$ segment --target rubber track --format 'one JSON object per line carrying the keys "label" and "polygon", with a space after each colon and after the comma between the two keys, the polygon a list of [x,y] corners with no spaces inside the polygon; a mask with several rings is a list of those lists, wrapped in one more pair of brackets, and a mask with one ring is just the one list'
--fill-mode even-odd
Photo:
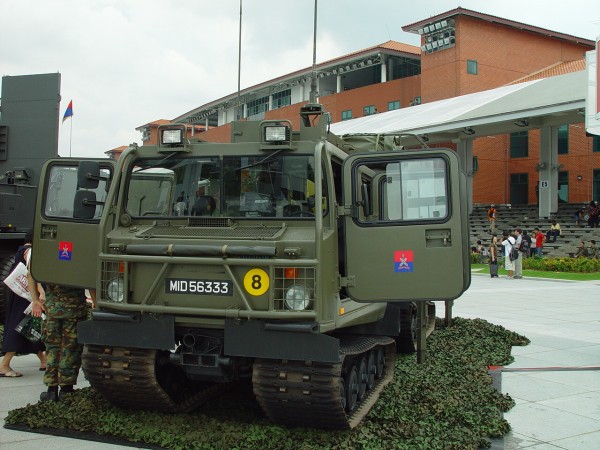
{"label": "rubber track", "polygon": [[148,349],[118,348],[86,345],[82,357],[82,367],[86,378],[92,387],[100,392],[112,403],[121,407],[134,409],[151,410],[173,413],[183,413],[191,411],[210,399],[229,389],[229,383],[206,383],[202,385],[197,384],[191,389],[187,385],[185,395],[180,396],[184,399],[179,402],[175,401],[163,388],[159,383],[156,375],[155,364],[157,351]]}
{"label": "rubber track", "polygon": [[[340,362],[336,364],[318,363],[307,361],[277,360],[255,360],[253,378],[254,393],[264,412],[271,421],[284,425],[334,429],[351,429],[360,423],[375,403],[384,386],[392,380],[396,353],[394,339],[387,337],[352,337],[341,342]],[[351,415],[347,415],[342,405],[339,386],[344,373],[344,358],[365,354],[373,348],[380,346],[385,348],[386,363],[383,375],[377,380],[373,389],[366,393],[364,398]]]}

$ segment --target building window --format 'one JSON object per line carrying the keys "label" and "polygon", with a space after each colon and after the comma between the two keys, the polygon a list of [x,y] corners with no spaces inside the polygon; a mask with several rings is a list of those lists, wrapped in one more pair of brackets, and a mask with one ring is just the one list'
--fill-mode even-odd
{"label": "building window", "polygon": [[594,168],[593,173],[593,187],[592,192],[593,198],[591,198],[595,201],[599,201],[597,200],[600,199],[600,170]]}
{"label": "building window", "polygon": [[568,154],[568,125],[563,125],[558,128],[558,154]]}
{"label": "building window", "polygon": [[413,58],[399,57],[394,57],[390,56],[389,60],[392,65],[392,75],[391,79],[396,79],[408,77],[421,74],[421,64],[420,59]]}
{"label": "building window", "polygon": [[366,116],[375,114],[377,111],[374,105],[368,105],[370,106],[365,106],[363,109],[363,115]]}
{"label": "building window", "polygon": [[522,131],[518,132],[510,133],[510,158],[528,157],[528,131]]}
{"label": "building window", "polygon": [[467,73],[470,74],[477,75],[478,73],[478,64],[476,60],[467,60]]}
{"label": "building window", "polygon": [[400,109],[400,101],[390,101],[392,102],[388,102],[388,111],[390,111]]}
{"label": "building window", "polygon": [[269,97],[268,96],[260,98],[247,102],[247,116],[250,117],[260,114],[264,114],[268,110],[269,104]]}
{"label": "building window", "polygon": [[272,94],[272,109],[278,109],[287,106],[291,105],[291,89],[288,89]]}
{"label": "building window", "polygon": [[528,173],[514,173],[510,175],[510,203],[514,205],[523,204],[528,204]]}
{"label": "building window", "polygon": [[600,136],[593,136],[593,140],[592,145],[593,152],[600,152]]}
{"label": "building window", "polygon": [[568,179],[568,171],[560,171],[558,174],[558,201],[561,203],[568,203],[568,184],[569,186]]}
{"label": "building window", "polygon": [[346,111],[342,111],[341,119],[342,121],[352,119],[352,110],[344,110]]}

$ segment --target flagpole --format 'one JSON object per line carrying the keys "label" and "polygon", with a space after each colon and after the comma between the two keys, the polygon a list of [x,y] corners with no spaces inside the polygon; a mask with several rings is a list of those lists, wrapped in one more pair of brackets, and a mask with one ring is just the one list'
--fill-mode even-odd
{"label": "flagpole", "polygon": [[69,157],[71,157],[72,149],[72,131],[73,117],[72,100],[71,100],[68,105],[63,116],[62,122],[64,127],[64,123],[69,117],[71,120],[70,134],[69,143]]}
{"label": "flagpole", "polygon": [[72,132],[73,116],[71,116],[70,136],[69,149],[69,157],[71,157],[72,138]]}
{"label": "flagpole", "polygon": [[242,0],[239,0],[239,24],[238,47],[238,82],[237,99],[236,116],[236,120],[240,120],[242,115],[240,111],[241,107],[240,95],[241,73],[241,54],[242,22]]}

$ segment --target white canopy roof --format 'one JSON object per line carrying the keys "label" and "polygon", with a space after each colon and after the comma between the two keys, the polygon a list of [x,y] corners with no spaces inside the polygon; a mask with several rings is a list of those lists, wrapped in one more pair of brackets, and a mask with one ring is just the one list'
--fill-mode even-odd
{"label": "white canopy roof", "polygon": [[[332,132],[345,138],[352,136],[371,136],[412,134],[422,136],[428,143],[443,142],[505,133],[547,126],[584,122],[584,115],[587,77],[585,70],[562,75],[526,82],[387,112],[336,123],[331,125]],[[403,136],[400,145],[414,145],[419,143],[415,137]]]}

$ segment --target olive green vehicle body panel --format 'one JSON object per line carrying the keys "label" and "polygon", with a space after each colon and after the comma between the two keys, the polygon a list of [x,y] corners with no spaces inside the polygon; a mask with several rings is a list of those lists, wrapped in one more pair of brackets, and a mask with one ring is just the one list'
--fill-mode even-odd
{"label": "olive green vehicle body panel", "polygon": [[[463,200],[466,192],[457,154],[453,151],[445,149],[429,149],[420,151],[382,152],[353,155],[344,164],[344,188],[345,210],[355,212],[344,217],[344,226],[346,239],[346,262],[350,282],[347,289],[352,299],[363,302],[405,300],[412,301],[443,299],[454,299],[460,296],[470,284],[470,263],[468,251],[468,237],[464,224],[468,222]],[[371,184],[373,191],[378,186],[392,186],[393,171],[400,166],[407,166],[396,182],[401,198],[387,200],[383,189],[373,195],[373,217],[367,218],[360,214],[362,197],[355,171],[371,166],[392,167],[384,180],[374,177]],[[398,209],[389,213],[391,217],[385,217],[385,212],[378,210],[379,199],[384,208],[386,203],[399,202],[388,207]],[[423,166],[433,166],[433,162],[437,162],[439,167],[436,174],[424,172]],[[419,171],[411,174],[407,164],[414,164],[418,164]],[[428,182],[437,184],[435,193]]]}
{"label": "olive green vehicle body panel", "polygon": [[[36,206],[36,219],[34,225],[35,256],[31,261],[32,277],[41,282],[48,282],[84,288],[95,288],[97,280],[96,271],[99,249],[99,220],[102,210],[101,205],[96,206],[96,218],[89,220],[73,219],[74,197],[77,186],[77,170],[80,159],[62,158],[48,160],[43,166]],[[107,175],[114,170],[115,161],[106,159],[99,160],[84,159],[88,161],[98,161]],[[105,191],[106,181],[101,181],[101,186],[97,191]]]}
{"label": "olive green vehicle body panel", "polygon": [[[351,214],[339,219],[340,209],[352,209],[352,165],[340,166],[349,156],[329,141],[340,143],[335,136],[328,137],[324,127],[300,130],[301,137],[286,146],[267,151],[256,140],[261,136],[250,123],[241,123],[232,128],[241,137],[231,144],[189,143],[182,149],[173,150],[155,146],[132,147],[123,154],[112,172],[105,205],[96,207],[102,214],[94,219],[71,219],[44,214],[47,207],[48,173],[38,199],[34,241],[33,275],[41,281],[96,288],[98,310],[118,313],[172,315],[176,326],[223,329],[227,319],[314,323],[316,332],[325,333],[351,326],[374,323],[384,316],[386,306],[383,300],[422,300],[454,298],[468,286],[465,253],[461,246],[466,246],[464,230],[468,225],[457,205],[448,217],[435,223],[395,222],[372,228],[357,225]],[[189,159],[226,158],[241,155],[264,162],[270,158],[307,155],[315,160],[312,189],[316,198],[313,217],[279,217],[281,208],[277,207],[273,216],[231,216],[222,197],[212,217],[174,216],[176,200],[183,174],[172,178],[177,185],[165,189],[166,177],[154,177],[161,194],[149,194],[158,207],[146,210],[139,204],[144,192],[132,192],[127,174],[142,161],[154,158],[160,163],[181,159],[173,170],[178,170]],[[416,251],[419,272],[389,275],[384,269],[393,263],[388,251],[411,248]],[[295,282],[309,285],[310,303],[305,310],[292,311],[286,306],[285,293]],[[448,181],[449,202],[465,203],[459,188],[460,178],[456,160],[443,150],[440,157],[449,162]],[[440,231],[449,232],[451,245],[443,248],[441,243],[426,241]],[[194,289],[223,289],[227,291],[201,295],[182,288],[183,283],[194,283]],[[216,187],[218,175],[204,176],[197,188]],[[123,287],[124,301],[110,299],[114,286]],[[59,259],[64,241],[70,244],[70,260]],[[343,173],[343,190],[332,168],[334,159]],[[286,279],[285,268],[295,270],[299,281]],[[71,164],[70,159],[48,162],[48,172],[54,164]],[[138,186],[145,191],[152,190],[146,181]],[[450,276],[438,279],[446,269],[452,272]],[[132,210],[132,198],[137,201],[138,208]],[[115,279],[122,279],[122,285],[110,283]],[[440,262],[449,262],[441,271]],[[289,203],[294,194],[288,189]]]}

